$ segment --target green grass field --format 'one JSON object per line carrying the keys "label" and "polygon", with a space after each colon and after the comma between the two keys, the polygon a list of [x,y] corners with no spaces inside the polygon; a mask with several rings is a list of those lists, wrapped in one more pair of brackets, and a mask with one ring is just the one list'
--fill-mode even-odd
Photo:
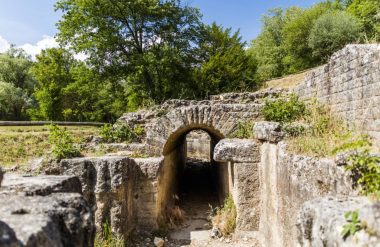
{"label": "green grass field", "polygon": [[[28,160],[40,157],[47,153],[50,149],[50,145],[48,141],[49,131],[48,126],[0,126],[0,166],[6,167],[25,164]],[[76,143],[82,143],[89,136],[98,134],[99,129],[98,127],[76,126],[68,126],[66,127],[61,127],[67,129],[73,137]]]}

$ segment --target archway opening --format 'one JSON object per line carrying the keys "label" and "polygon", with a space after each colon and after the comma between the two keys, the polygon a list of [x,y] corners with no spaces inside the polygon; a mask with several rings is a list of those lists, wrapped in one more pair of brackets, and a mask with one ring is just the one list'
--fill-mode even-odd
{"label": "archway opening", "polygon": [[173,229],[171,237],[175,239],[191,241],[192,234],[202,234],[198,232],[204,232],[202,235],[208,238],[208,231],[211,226],[208,221],[208,217],[210,210],[210,206],[214,208],[222,203],[227,195],[230,186],[228,183],[228,168],[227,164],[215,162],[213,159],[213,152],[216,145],[223,137],[220,133],[212,129],[195,127],[193,126],[173,134],[169,139],[164,149],[165,160],[161,172],[159,182],[159,223],[162,226],[169,226]]}

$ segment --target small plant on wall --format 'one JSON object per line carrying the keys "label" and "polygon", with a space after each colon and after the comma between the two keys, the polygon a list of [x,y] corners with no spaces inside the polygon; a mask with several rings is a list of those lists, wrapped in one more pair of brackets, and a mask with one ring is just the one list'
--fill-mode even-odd
{"label": "small plant on wall", "polygon": [[234,138],[245,139],[252,138],[253,136],[253,131],[252,133],[253,126],[253,122],[249,121],[239,121],[236,128],[232,133],[228,135],[228,138]]}
{"label": "small plant on wall", "polygon": [[211,208],[210,216],[211,222],[213,227],[219,230],[222,235],[225,236],[231,235],[235,231],[236,225],[237,210],[233,200],[232,195],[229,195],[225,200],[223,206],[221,207]]}

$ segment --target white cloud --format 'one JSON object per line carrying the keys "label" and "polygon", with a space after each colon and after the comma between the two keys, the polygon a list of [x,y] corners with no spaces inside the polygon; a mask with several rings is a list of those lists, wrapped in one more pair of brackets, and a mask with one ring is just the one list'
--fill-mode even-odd
{"label": "white cloud", "polygon": [[26,53],[32,56],[32,59],[35,59],[36,55],[37,55],[42,51],[40,50],[56,47],[58,47],[58,43],[55,39],[54,37],[44,35],[42,40],[38,41],[37,44],[33,45],[29,43],[19,46],[19,48],[20,48],[24,49]]}
{"label": "white cloud", "polygon": [[2,37],[0,35],[0,53],[2,53],[6,51],[10,48],[10,45],[8,41]]}
{"label": "white cloud", "polygon": [[[17,46],[17,48],[21,48],[35,60],[37,55],[43,50],[45,49],[59,47],[59,45],[55,38],[50,36],[44,35],[42,39],[35,44],[33,44],[27,43],[20,46]],[[9,42],[5,39],[0,36],[0,53],[2,53],[8,50],[11,46]],[[74,58],[78,60],[83,61],[87,59],[88,57],[86,54],[82,53],[77,53],[79,54],[74,54]]]}

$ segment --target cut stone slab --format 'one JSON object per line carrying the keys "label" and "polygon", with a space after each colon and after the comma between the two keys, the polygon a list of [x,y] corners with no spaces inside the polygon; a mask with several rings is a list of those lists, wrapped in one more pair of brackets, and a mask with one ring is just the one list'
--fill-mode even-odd
{"label": "cut stone slab", "polygon": [[261,144],[254,140],[246,139],[222,139],[216,146],[214,150],[214,160],[218,162],[225,162],[246,163],[256,163],[260,162],[260,148]]}
{"label": "cut stone slab", "polygon": [[45,247],[56,246],[89,247],[93,246],[95,234],[94,216],[90,208],[82,195],[74,193],[66,193],[64,194],[59,193],[48,196],[31,196],[9,195],[0,195],[0,220],[0,246],[25,246],[30,247],[34,246]]}
{"label": "cut stone slab", "polygon": [[280,123],[274,122],[269,122],[263,121],[261,122],[256,122],[253,128],[254,137],[258,139],[258,140],[276,143],[280,141],[284,138],[285,134],[281,129],[281,127]]}
{"label": "cut stone slab", "polygon": [[[300,246],[375,246],[380,246],[380,202],[374,203],[370,202],[367,197],[326,197],[319,198],[306,202],[302,208],[297,219],[298,239]],[[341,233],[344,225],[349,224],[344,216],[346,212],[358,210],[358,214],[360,222],[366,225],[366,228],[356,232],[354,236],[349,236],[344,240]]]}
{"label": "cut stone slab", "polygon": [[2,186],[0,189],[0,194],[22,194],[28,196],[35,196],[33,195],[45,196],[49,195],[53,193],[82,193],[82,189],[80,181],[77,177],[73,176],[27,176],[15,174],[8,174],[8,173],[4,175]]}

